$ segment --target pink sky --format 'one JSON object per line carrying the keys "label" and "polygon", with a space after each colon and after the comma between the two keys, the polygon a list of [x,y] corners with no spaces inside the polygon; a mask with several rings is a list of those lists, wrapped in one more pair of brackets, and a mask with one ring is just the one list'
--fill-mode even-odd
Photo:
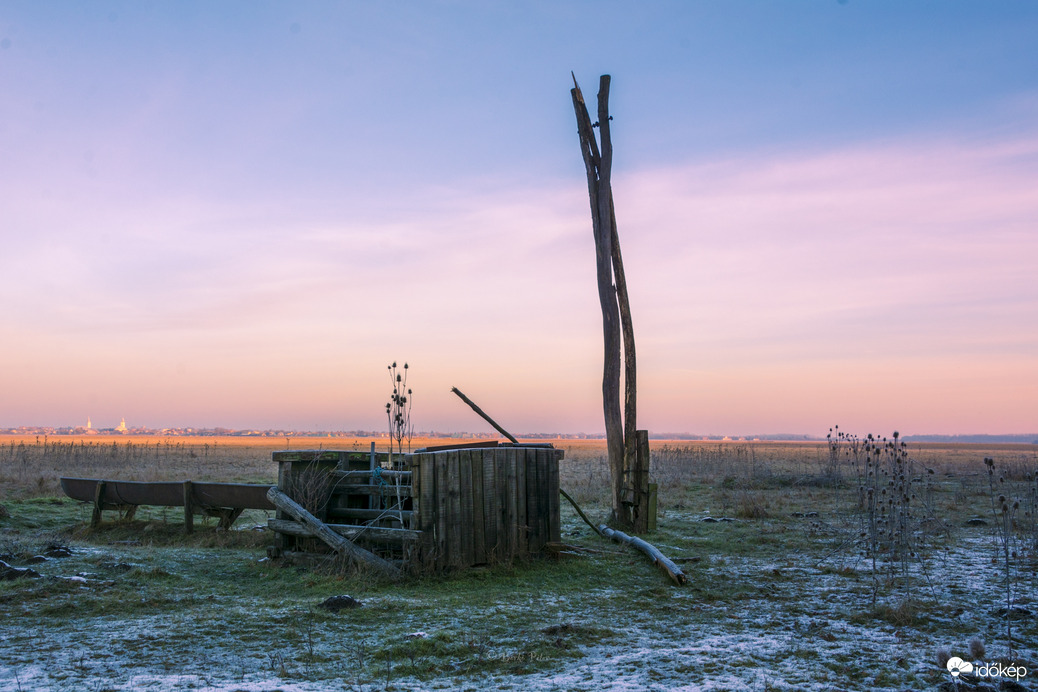
{"label": "pink sky", "polygon": [[613,73],[614,192],[638,342],[640,426],[656,433],[824,435],[830,426],[861,433],[1024,433],[1038,431],[1038,67],[1033,49],[1038,10],[1028,5],[940,7],[941,32],[933,31],[936,8],[889,3],[814,4],[796,15],[765,5],[615,4],[592,19],[563,2],[514,11],[479,4],[274,6],[229,2],[222,9],[190,1],[59,12],[31,2],[0,8],[0,363],[0,426],[77,424],[163,426],[347,430],[383,428],[390,361],[410,362],[416,427],[439,431],[488,430],[449,390],[457,385],[514,432],[601,432],[601,332],[587,194],[569,95],[571,68],[590,97],[601,72]]}
{"label": "pink sky", "polygon": [[[556,188],[508,187],[478,194],[433,187],[414,208],[362,223],[305,221],[285,236],[275,227],[215,239],[163,231],[205,223],[222,211],[200,203],[147,211],[162,241],[143,235],[103,241],[103,227],[129,211],[93,208],[97,235],[77,247],[59,248],[32,241],[14,275],[37,289],[3,326],[10,392],[18,392],[17,422],[75,423],[91,414],[96,425],[127,423],[378,429],[387,392],[385,366],[393,359],[410,361],[416,423],[423,429],[481,429],[482,425],[448,391],[457,385],[516,431],[600,431],[598,391],[601,340],[586,192],[579,180]],[[639,345],[641,424],[656,431],[750,434],[773,432],[821,433],[834,423],[845,429],[952,433],[1025,431],[1032,428],[1038,389],[1038,291],[1032,270],[1038,253],[1038,196],[1033,191],[1036,139],[1023,137],[995,142],[888,142],[860,148],[765,154],[703,164],[619,172],[613,182]],[[224,210],[233,224],[252,225],[252,209]]]}

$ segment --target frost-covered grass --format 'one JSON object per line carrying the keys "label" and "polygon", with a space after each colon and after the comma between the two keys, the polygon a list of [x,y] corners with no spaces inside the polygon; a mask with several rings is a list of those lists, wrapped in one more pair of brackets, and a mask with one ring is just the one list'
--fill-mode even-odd
{"label": "frost-covered grass", "polygon": [[[933,499],[939,520],[919,526],[921,551],[906,575],[881,568],[876,575],[860,551],[856,489],[848,472],[837,478],[823,471],[819,449],[805,446],[726,447],[713,443],[694,453],[673,445],[655,460],[661,502],[659,530],[648,539],[681,564],[691,579],[687,587],[674,587],[642,555],[598,538],[563,502],[563,541],[589,550],[581,555],[395,583],[313,572],[264,560],[263,512],[242,518],[232,532],[218,532],[211,523],[184,537],[178,512],[141,508],[135,520],[88,529],[90,506],[53,498],[3,499],[10,516],[0,519],[0,550],[16,565],[55,542],[71,546],[74,554],[33,565],[44,577],[0,582],[0,690],[289,690],[366,689],[640,690],[644,689],[811,690],[932,689],[952,679],[935,657],[941,646],[966,659],[969,638],[984,640],[988,662],[1003,659],[1038,670],[1038,594],[1033,547],[1021,542],[1014,566],[1016,604],[1030,613],[1014,621],[1014,654],[1009,659],[1005,637],[1003,568],[998,562],[992,524],[965,526],[966,518],[991,514],[980,449],[976,461],[933,461],[940,480]],[[577,493],[594,520],[607,514],[595,480],[603,475],[601,449],[587,443],[567,450],[562,486]],[[331,615],[315,606],[338,593],[354,595],[364,606]],[[1004,462],[1033,460],[1034,450],[1004,450]],[[1010,480],[1009,494],[1025,492],[1026,482]],[[1038,671],[1020,681],[1032,685]]]}

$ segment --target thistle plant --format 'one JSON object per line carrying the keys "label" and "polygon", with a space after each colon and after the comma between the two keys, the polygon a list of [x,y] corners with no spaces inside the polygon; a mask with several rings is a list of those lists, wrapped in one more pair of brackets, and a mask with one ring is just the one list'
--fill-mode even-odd
{"label": "thistle plant", "polygon": [[398,453],[403,453],[403,442],[406,438],[408,452],[410,452],[410,445],[413,434],[413,427],[411,423],[411,404],[412,390],[407,385],[408,364],[404,362],[402,370],[398,370],[395,360],[388,368],[393,389],[390,401],[386,404],[386,408],[390,437],[390,452],[395,441]]}
{"label": "thistle plant", "polygon": [[[868,434],[863,440],[834,428],[828,437],[830,464],[835,465],[841,456],[853,462],[858,482],[859,540],[864,557],[871,562],[872,582],[872,606],[876,608],[880,587],[880,576],[884,571],[888,585],[901,584],[903,604],[909,606],[914,600],[911,564],[916,563],[928,584],[930,579],[925,557],[926,546],[922,529],[925,523],[919,515],[927,511],[927,495],[932,487],[932,469],[920,469],[910,456],[907,445],[896,430],[890,440]],[[923,499],[917,493],[920,485],[924,493]]]}
{"label": "thistle plant", "polygon": [[1015,565],[1020,547],[1014,535],[1014,530],[1017,515],[1020,509],[1020,501],[1009,496],[1005,481],[1005,475],[996,469],[993,458],[985,458],[984,463],[987,468],[990,501],[995,527],[996,544],[999,554],[999,560],[1005,571],[1006,625],[1006,637],[1009,656],[1013,656],[1012,620],[1014,613],[1015,587]]}

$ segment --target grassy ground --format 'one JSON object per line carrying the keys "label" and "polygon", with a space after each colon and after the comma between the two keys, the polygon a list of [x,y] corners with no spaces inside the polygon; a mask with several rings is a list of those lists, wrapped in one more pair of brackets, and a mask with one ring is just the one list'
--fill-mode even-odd
{"label": "grassy ground", "polygon": [[[969,661],[1015,663],[1030,670],[1018,683],[1033,690],[1038,668],[1038,588],[1035,522],[1037,447],[910,447],[915,470],[921,471],[909,534],[915,557],[875,563],[865,554],[856,466],[847,455],[831,458],[826,445],[794,443],[653,443],[653,476],[660,484],[659,530],[647,538],[688,572],[690,584],[675,588],[642,555],[598,538],[563,502],[563,540],[584,550],[577,556],[480,569],[398,583],[282,565],[265,559],[265,512],[247,512],[229,533],[207,523],[185,537],[178,509],[141,508],[132,522],[114,521],[89,529],[90,506],[58,497],[56,476],[272,482],[271,447],[181,439],[143,442],[103,441],[76,450],[66,443],[0,440],[0,560],[39,571],[41,578],[0,581],[0,690],[72,689],[95,690],[168,689],[257,690],[390,689],[745,689],[888,690],[935,689],[953,680],[938,659],[940,648]],[[567,442],[561,483],[596,520],[605,518],[608,483],[601,441]],[[1000,495],[1018,501],[1008,561],[995,531]],[[317,607],[327,596],[350,594],[364,605],[332,614]],[[69,546],[73,554],[28,564],[55,545]],[[1013,614],[1005,616],[1007,561]],[[983,655],[970,657],[969,640],[983,642]],[[292,439],[292,447],[342,445]],[[992,492],[983,458],[993,458]]]}

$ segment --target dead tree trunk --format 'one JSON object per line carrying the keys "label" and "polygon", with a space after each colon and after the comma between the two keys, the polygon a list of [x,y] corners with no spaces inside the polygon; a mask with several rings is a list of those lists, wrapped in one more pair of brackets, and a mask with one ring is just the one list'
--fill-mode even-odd
{"label": "dead tree trunk", "polygon": [[[612,489],[612,508],[614,520],[624,526],[632,525],[632,507],[638,499],[631,471],[637,467],[636,420],[636,376],[634,334],[616,223],[611,187],[612,149],[608,108],[610,75],[601,75],[597,108],[598,122],[592,124],[583,96],[574,76],[574,87],[571,92],[582,153],[586,169],[595,243],[598,292],[603,318],[604,353],[603,374],[603,406]],[[624,358],[624,381],[625,387],[623,412],[620,403],[621,352]],[[595,138],[594,127],[599,128],[599,139]]]}

